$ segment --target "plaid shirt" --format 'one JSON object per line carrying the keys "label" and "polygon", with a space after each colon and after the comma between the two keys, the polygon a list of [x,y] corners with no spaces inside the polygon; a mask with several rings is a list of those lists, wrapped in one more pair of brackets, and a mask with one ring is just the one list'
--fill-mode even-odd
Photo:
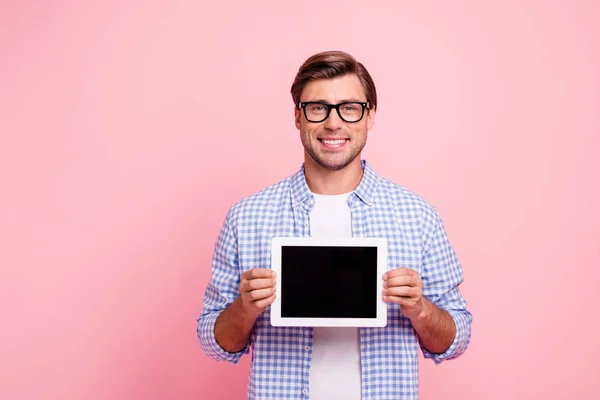
{"label": "plaid shirt", "polygon": [[[418,352],[420,348],[426,358],[431,358],[436,364],[459,356],[466,350],[470,340],[472,317],[458,288],[463,279],[462,268],[449,242],[439,215],[426,201],[402,187],[378,176],[366,161],[362,160],[363,177],[358,187],[349,197],[352,219],[353,237],[379,237],[388,239],[388,269],[407,267],[418,271],[423,283],[423,295],[439,307],[447,311],[455,321],[457,330],[453,344],[442,354],[432,354],[421,345],[409,319],[402,314],[397,304],[389,304],[387,326],[383,328],[360,328],[361,382],[363,399],[418,399]],[[212,268],[212,278],[206,289],[202,313],[198,319],[197,332],[203,351],[213,359],[236,363],[252,346],[253,354],[248,385],[248,399],[309,399],[309,375],[312,353],[313,330],[309,327],[273,327],[270,323],[270,307],[257,319],[247,347],[235,355],[224,351],[215,340],[214,331],[215,322],[219,313],[239,296],[238,287],[242,272],[255,268],[269,268],[271,261],[270,240],[277,236],[310,236],[309,213],[315,202],[301,168],[296,174],[241,201],[230,208],[215,246]]]}

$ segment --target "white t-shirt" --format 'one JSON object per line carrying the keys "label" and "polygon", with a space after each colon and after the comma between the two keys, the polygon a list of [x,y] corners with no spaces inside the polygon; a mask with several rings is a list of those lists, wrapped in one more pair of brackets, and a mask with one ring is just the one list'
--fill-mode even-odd
{"label": "white t-shirt", "polygon": [[[360,343],[358,328],[334,327],[314,327],[313,352],[309,380],[310,400],[361,400],[361,390]],[[325,195],[313,194],[315,198],[315,204],[310,213],[310,228],[312,237],[352,237],[352,224],[351,211],[348,204],[349,193],[340,195]]]}

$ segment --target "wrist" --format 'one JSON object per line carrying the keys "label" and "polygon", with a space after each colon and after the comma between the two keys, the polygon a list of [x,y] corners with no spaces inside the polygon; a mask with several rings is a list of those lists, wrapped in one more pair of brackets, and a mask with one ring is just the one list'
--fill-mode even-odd
{"label": "wrist", "polygon": [[435,311],[435,306],[424,297],[421,299],[422,305],[420,311],[410,320],[414,323],[423,322],[430,320],[432,316]]}
{"label": "wrist", "polygon": [[257,314],[252,308],[247,306],[243,301],[241,297],[238,297],[237,301],[237,312],[239,319],[245,323],[243,324],[249,324],[253,325],[256,320],[260,314]]}

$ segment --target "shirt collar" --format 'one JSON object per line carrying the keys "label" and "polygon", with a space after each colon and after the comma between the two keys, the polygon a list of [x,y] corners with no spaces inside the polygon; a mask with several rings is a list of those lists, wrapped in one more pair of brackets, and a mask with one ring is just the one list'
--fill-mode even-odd
{"label": "shirt collar", "polygon": [[[368,163],[366,160],[361,160],[360,164],[363,171],[363,176],[359,185],[353,192],[357,197],[367,205],[372,206],[373,204],[372,200],[377,186],[378,176]],[[306,182],[305,175],[304,164],[302,164],[300,170],[291,177],[291,187],[292,207],[298,206],[308,201],[314,203],[314,199],[310,190]]]}

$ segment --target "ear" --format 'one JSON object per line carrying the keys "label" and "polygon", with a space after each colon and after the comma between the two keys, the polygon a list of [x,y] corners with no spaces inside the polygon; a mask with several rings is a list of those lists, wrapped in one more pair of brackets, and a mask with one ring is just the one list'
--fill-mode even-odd
{"label": "ear", "polygon": [[298,107],[294,106],[294,113],[295,121],[295,125],[298,130],[300,130],[300,129],[301,109],[298,109]]}
{"label": "ear", "polygon": [[370,109],[369,111],[368,109],[367,120],[367,124],[368,130],[372,130],[371,129],[374,123],[375,117],[375,109]]}

